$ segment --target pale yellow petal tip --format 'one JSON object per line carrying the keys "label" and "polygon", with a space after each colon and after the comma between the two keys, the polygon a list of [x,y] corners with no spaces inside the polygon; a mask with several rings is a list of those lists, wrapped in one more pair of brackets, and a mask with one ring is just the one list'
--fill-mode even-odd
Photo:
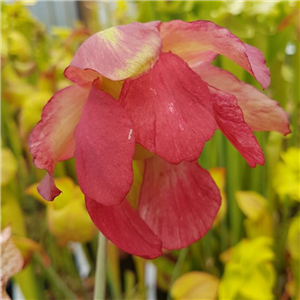
{"label": "pale yellow petal tip", "polygon": [[110,28],[103,31],[99,32],[92,36],[83,43],[76,53],[70,65],[83,69],[89,68],[95,70],[103,76],[114,81],[118,81],[135,77],[145,72],[155,64],[160,55],[162,46],[161,38],[157,29],[153,26],[136,22],[129,24]]}
{"label": "pale yellow petal tip", "polygon": [[99,38],[103,39],[104,42],[108,42],[112,45],[117,45],[122,36],[120,31],[116,27],[112,27],[105,30],[101,31],[96,34]]}

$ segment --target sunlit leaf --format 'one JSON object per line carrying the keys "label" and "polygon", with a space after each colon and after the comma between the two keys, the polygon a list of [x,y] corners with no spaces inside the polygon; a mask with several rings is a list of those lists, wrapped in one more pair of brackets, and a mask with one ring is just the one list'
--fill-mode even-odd
{"label": "sunlit leaf", "polygon": [[287,242],[287,248],[290,253],[290,254],[294,260],[300,260],[300,215],[297,216],[293,218],[288,231]]}
{"label": "sunlit leaf", "polygon": [[275,258],[271,248],[273,242],[271,238],[265,237],[259,237],[252,240],[243,240],[232,249],[229,262],[225,266],[225,271],[220,283],[219,290],[219,299],[253,299],[253,297],[264,299],[274,299],[272,291],[275,281],[275,270],[272,264],[272,260]]}
{"label": "sunlit leaf", "polygon": [[13,194],[8,190],[4,188],[1,188],[1,228],[8,227],[6,226],[11,226],[12,233],[15,235],[21,236],[25,236],[26,234],[24,224],[24,216],[20,206],[17,200]]}
{"label": "sunlit leaf", "polygon": [[85,242],[92,239],[97,231],[86,210],[85,205],[84,196],[78,186],[77,187],[69,177],[55,179],[57,186],[63,192],[52,202],[47,202],[40,196],[36,190],[37,184],[35,184],[27,188],[26,192],[47,205],[47,223],[49,231],[55,236],[57,237],[60,243],[64,244],[68,241]]}
{"label": "sunlit leaf", "polygon": [[273,224],[271,216],[268,211],[266,213],[261,215],[261,216],[258,220],[254,221],[250,219],[245,219],[244,221],[244,225],[247,235],[247,237],[251,238],[255,238],[259,236],[266,236],[273,237],[274,231]]}
{"label": "sunlit leaf", "polygon": [[134,177],[132,185],[130,190],[126,197],[126,198],[135,209],[139,208],[138,207],[138,204],[140,192],[141,187],[143,179],[143,174],[144,166],[143,161],[133,161],[133,167]]}
{"label": "sunlit leaf", "polygon": [[248,218],[251,220],[255,221],[259,219],[262,215],[262,214],[266,212],[267,208],[267,200],[263,197],[257,193],[253,191],[237,191],[235,195],[239,207],[246,216]]}
{"label": "sunlit leaf", "polygon": [[17,163],[15,158],[11,151],[8,149],[1,149],[1,186],[3,186],[10,182],[14,177],[16,173],[17,169]]}
{"label": "sunlit leaf", "polygon": [[178,279],[175,282],[171,288],[171,294],[174,300],[193,299],[200,299],[211,300],[216,299],[217,295],[219,280],[218,278],[207,273],[193,271],[195,272],[190,272],[183,275]]}
{"label": "sunlit leaf", "polygon": [[25,101],[22,106],[22,110],[20,120],[21,129],[21,133],[24,137],[28,138],[29,134],[32,130],[33,128],[41,118],[41,114],[44,106],[46,103],[51,97],[51,93],[50,93],[46,91],[44,92],[35,92],[32,94],[27,94],[25,97]]}
{"label": "sunlit leaf", "polygon": [[222,200],[220,208],[216,217],[214,221],[213,226],[215,226],[223,219],[226,214],[227,210],[227,198],[225,190],[225,180],[226,170],[223,168],[213,168],[209,170],[210,174],[219,188]]}
{"label": "sunlit leaf", "polygon": [[16,57],[21,61],[26,61],[30,59],[32,52],[31,46],[29,42],[23,34],[18,31],[16,31],[10,30],[8,36],[9,50],[9,54],[14,57]]}
{"label": "sunlit leaf", "polygon": [[300,200],[300,148],[291,147],[285,152],[281,153],[282,161],[278,163],[276,169],[273,184],[276,191],[281,198],[281,199],[285,199],[286,196],[289,196],[290,198],[299,202]]}

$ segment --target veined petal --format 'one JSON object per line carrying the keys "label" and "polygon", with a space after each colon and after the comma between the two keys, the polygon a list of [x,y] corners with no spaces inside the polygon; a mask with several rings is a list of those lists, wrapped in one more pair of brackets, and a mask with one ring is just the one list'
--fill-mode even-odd
{"label": "veined petal", "polygon": [[74,131],[80,119],[83,107],[89,92],[88,88],[77,86],[72,86],[57,92],[48,102],[44,108],[41,120],[36,126],[32,132],[29,139],[29,147],[30,151],[33,156],[33,161],[36,167],[47,170],[49,174],[47,174],[39,188],[42,196],[47,200],[52,200],[59,194],[59,190],[55,186],[52,176],[55,166],[58,161],[69,159],[73,156],[75,148],[74,137]]}
{"label": "veined petal", "polygon": [[270,83],[270,75],[269,70],[266,66],[264,57],[260,50],[257,49],[244,43],[237,37],[225,28],[221,27],[210,21],[196,21],[187,23],[179,20],[176,20],[161,24],[160,31],[163,43],[163,52],[171,51],[183,58],[192,68],[204,62],[210,62],[218,54],[224,55],[238,64],[248,72],[254,76],[264,89],[268,87]]}
{"label": "veined petal", "polygon": [[196,241],[207,233],[211,226],[220,206],[221,200],[219,190],[210,175],[209,172],[199,166],[197,162],[183,162],[176,166],[169,164],[157,156],[156,156],[145,161],[144,179],[140,194],[139,207],[139,211],[141,216],[157,236],[162,240],[163,248],[170,249],[177,249],[185,247]]}
{"label": "veined petal", "polygon": [[211,97],[208,88],[198,75],[194,73],[182,59],[171,53],[162,53],[156,65],[148,72],[136,79],[125,81],[123,87],[119,100],[126,110],[135,130],[136,142],[141,144],[146,149],[157,154],[170,163],[177,164],[183,160],[190,161],[196,160],[199,156],[206,141],[211,138],[216,128],[212,106]]}
{"label": "veined petal", "polygon": [[156,61],[161,51],[161,39],[156,24],[150,25],[135,22],[131,24],[114,27],[104,30],[93,35],[82,44],[76,53],[71,63],[71,66],[83,69],[91,69],[112,80],[123,80],[127,78],[134,77],[149,69]]}
{"label": "veined petal", "polygon": [[287,115],[277,102],[267,97],[267,96],[250,85],[240,81],[230,73],[217,67],[213,66],[209,64],[205,64],[194,68],[194,71],[198,73],[205,82],[218,89],[234,95],[238,99],[238,104],[242,110],[246,123],[250,126],[253,131],[276,131],[281,133],[284,135],[290,133],[289,123]]}
{"label": "veined petal", "polygon": [[81,189],[86,196],[96,201],[105,205],[116,205],[122,202],[125,198],[130,189],[133,180],[132,161],[135,149],[135,141],[131,122],[127,117],[125,111],[119,103],[112,98],[109,94],[97,89],[93,86],[89,95],[80,120],[75,132],[75,139],[76,143],[75,156],[76,169],[79,183]]}
{"label": "veined petal", "polygon": [[212,96],[214,110],[217,123],[220,129],[223,133],[230,141],[246,160],[251,167],[255,167],[257,164],[264,165],[264,156],[262,151],[258,143],[256,138],[252,132],[251,128],[246,124],[244,120],[242,111],[238,105],[235,96],[211,87],[210,89]]}
{"label": "veined petal", "polygon": [[69,66],[65,69],[64,74],[64,76],[71,81],[78,85],[85,85],[89,83],[92,85],[93,81],[98,78],[101,80],[101,75],[97,72],[93,70],[89,69],[83,69],[85,70],[76,67],[70,66]]}
{"label": "veined petal", "polygon": [[161,242],[158,238],[141,218],[137,212],[132,208],[126,200],[119,205],[113,206],[108,206],[102,205],[91,199],[86,196],[86,206],[91,218],[102,234],[103,234],[117,246],[121,249],[129,253],[143,257],[148,259],[152,259],[162,255],[162,249]]}

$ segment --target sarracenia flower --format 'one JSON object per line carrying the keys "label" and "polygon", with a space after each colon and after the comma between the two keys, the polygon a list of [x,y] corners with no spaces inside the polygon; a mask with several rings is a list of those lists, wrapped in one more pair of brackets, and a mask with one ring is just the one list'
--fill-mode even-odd
{"label": "sarracenia flower", "polygon": [[[41,120],[32,132],[30,139],[30,149],[37,167],[49,171],[38,188],[40,193],[46,200],[52,200],[61,192],[56,187],[52,176],[56,163],[74,157],[79,185],[86,198],[86,207],[93,221],[102,233],[123,250],[143,257],[152,258],[162,255],[162,249],[178,249],[186,246],[202,237],[210,228],[220,206],[220,196],[218,188],[207,171],[198,165],[197,160],[206,142],[210,140],[217,128],[221,130],[252,167],[264,163],[264,156],[251,130],[274,130],[286,134],[290,132],[286,115],[277,103],[252,87],[237,80],[233,75],[210,64],[218,54],[225,55],[253,75],[264,89],[269,85],[269,73],[262,53],[257,49],[244,43],[226,29],[208,21],[199,21],[188,23],[181,21],[172,21],[167,23],[155,22],[145,24],[137,23],[115,27],[94,34],[81,45],[64,75],[75,84],[59,91],[50,99],[44,109]],[[137,144],[155,154],[143,161],[143,180],[139,193],[138,207],[134,208],[126,198],[133,183],[133,170],[132,165]]]}

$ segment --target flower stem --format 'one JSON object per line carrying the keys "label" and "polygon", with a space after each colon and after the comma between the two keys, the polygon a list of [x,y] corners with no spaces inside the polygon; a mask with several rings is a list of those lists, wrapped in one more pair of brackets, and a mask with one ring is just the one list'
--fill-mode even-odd
{"label": "flower stem", "polygon": [[107,249],[107,241],[105,236],[100,232],[99,233],[98,242],[97,259],[96,268],[95,281],[94,300],[105,300],[106,282],[106,271]]}
{"label": "flower stem", "polygon": [[78,299],[77,295],[68,287],[56,272],[52,266],[45,266],[45,264],[40,254],[35,254],[34,257],[35,262],[41,266],[43,270],[45,277],[50,284],[51,284],[56,291],[57,289],[62,296],[63,294],[64,299],[70,299],[74,300]]}
{"label": "flower stem", "polygon": [[171,277],[169,288],[167,296],[167,300],[171,300],[171,288],[174,283],[176,280],[181,274],[182,268],[187,256],[189,249],[188,247],[181,249],[175,266]]}

